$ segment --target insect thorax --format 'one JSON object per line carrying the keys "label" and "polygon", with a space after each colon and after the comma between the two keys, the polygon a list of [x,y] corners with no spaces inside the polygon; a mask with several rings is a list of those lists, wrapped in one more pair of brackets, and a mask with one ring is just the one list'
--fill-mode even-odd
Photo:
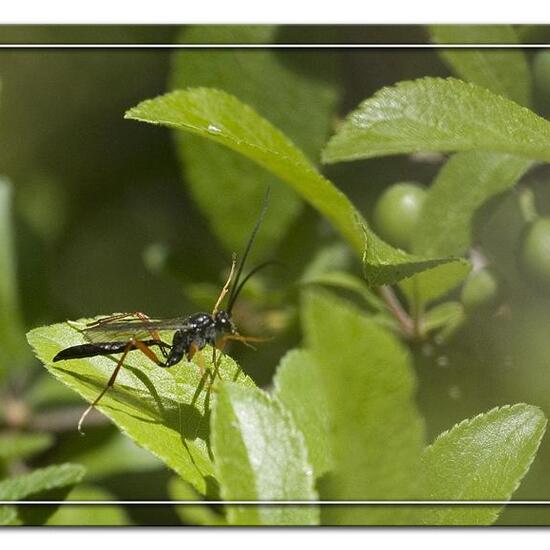
{"label": "insect thorax", "polygon": [[211,326],[215,326],[215,321],[212,315],[208,313],[203,312],[199,312],[192,315],[188,317],[186,321],[186,325],[192,330],[194,329],[199,330],[203,329],[204,330]]}

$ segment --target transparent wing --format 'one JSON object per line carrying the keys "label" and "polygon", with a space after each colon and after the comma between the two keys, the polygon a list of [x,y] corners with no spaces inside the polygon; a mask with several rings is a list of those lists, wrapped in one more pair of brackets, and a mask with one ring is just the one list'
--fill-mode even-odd
{"label": "transparent wing", "polygon": [[101,322],[88,327],[83,330],[85,337],[92,342],[121,341],[125,341],[132,338],[141,339],[150,339],[153,332],[172,331],[189,328],[188,318],[183,318],[179,318],[167,319],[163,320],[155,319],[143,320],[139,319],[117,320]]}

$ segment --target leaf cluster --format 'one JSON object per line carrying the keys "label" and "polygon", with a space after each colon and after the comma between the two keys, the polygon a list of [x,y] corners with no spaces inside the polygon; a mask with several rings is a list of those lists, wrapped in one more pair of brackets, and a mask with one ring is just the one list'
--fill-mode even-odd
{"label": "leaf cluster", "polygon": [[[204,54],[189,49],[175,57],[170,92],[128,109],[124,118],[175,129],[177,148],[192,194],[222,245],[229,249],[240,247],[266,184],[276,189],[272,207],[278,214],[266,220],[265,242],[282,249],[305,204],[329,224],[346,249],[328,246],[301,272],[296,292],[302,344],[289,350],[278,364],[271,389],[262,389],[226,354],[216,367],[209,349],[170,369],[160,369],[139,354],[130,354],[116,382],[97,407],[127,437],[161,461],[174,475],[168,487],[173,498],[195,502],[176,510],[184,522],[211,525],[487,525],[496,520],[503,506],[379,505],[319,506],[318,500],[407,501],[508,501],[533,463],[547,424],[541,408],[527,404],[503,405],[462,421],[429,442],[424,418],[416,402],[418,378],[412,346],[433,336],[448,337],[467,319],[461,304],[450,296],[464,280],[473,264],[474,218],[489,200],[513,188],[534,165],[550,160],[550,123],[530,109],[532,94],[527,61],[521,52],[441,51],[441,56],[458,78],[422,78],[382,88],[352,111],[323,148],[339,89],[330,66],[324,79],[295,76],[302,60],[266,52],[217,51]],[[356,206],[315,164],[318,156],[325,165],[395,155],[413,155],[427,152],[447,155],[429,190],[408,252],[382,241]],[[34,329],[27,337],[36,355],[54,377],[91,403],[108,381],[115,363],[109,356],[53,364],[52,359],[61,349],[85,342],[79,327],[85,320]],[[234,29],[191,29],[182,33],[182,41],[233,41]],[[453,28],[431,27],[432,40],[449,43],[465,39]],[[9,498],[27,498],[25,479],[0,482]],[[246,41],[277,40],[274,27],[249,28]],[[20,441],[10,447],[22,455],[48,444],[47,440]],[[516,40],[511,27],[485,29],[494,40]],[[18,509],[7,505],[0,512],[4,523],[18,522]],[[65,481],[56,469],[55,481],[44,488],[72,487],[81,477]],[[361,266],[362,277],[348,269],[350,258]],[[42,473],[30,473],[32,483],[41,488]],[[208,504],[209,499],[228,501],[219,509]],[[194,286],[207,297],[214,289]],[[217,369],[220,377],[212,383],[208,375]],[[310,503],[276,505],[277,500]],[[261,283],[247,292],[262,294]],[[14,283],[8,270],[4,287]],[[476,30],[465,38],[476,41]],[[296,254],[306,255],[307,243]]]}

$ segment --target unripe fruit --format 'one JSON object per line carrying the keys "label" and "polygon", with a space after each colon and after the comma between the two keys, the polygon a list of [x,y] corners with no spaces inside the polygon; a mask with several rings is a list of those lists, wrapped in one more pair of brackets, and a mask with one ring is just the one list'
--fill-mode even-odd
{"label": "unripe fruit", "polygon": [[526,275],[533,282],[550,291],[550,218],[546,217],[542,217],[537,219],[528,226],[523,236],[520,252],[521,267]]}
{"label": "unripe fruit", "polygon": [[419,218],[420,212],[427,193],[422,185],[412,182],[402,182],[393,185],[386,189],[377,202],[374,212],[374,226],[378,234],[391,245],[407,250],[410,248],[414,228]]}
{"label": "unripe fruit", "polygon": [[461,300],[467,312],[492,309],[498,304],[499,298],[499,285],[495,275],[489,268],[482,268],[470,273],[463,284],[461,295]]}

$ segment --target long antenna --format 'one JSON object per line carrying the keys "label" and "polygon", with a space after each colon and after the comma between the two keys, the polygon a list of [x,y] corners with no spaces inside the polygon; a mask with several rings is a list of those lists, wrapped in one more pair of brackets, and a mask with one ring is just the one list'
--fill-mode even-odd
{"label": "long antenna", "polygon": [[268,187],[265,194],[261,211],[250,237],[239,265],[235,279],[228,300],[227,313],[230,314],[235,301],[242,287],[239,283],[245,263],[255,239],[260,226],[265,216],[270,196],[270,188]]}
{"label": "long antenna", "polygon": [[278,266],[284,265],[277,261],[267,261],[253,268],[242,280],[239,285],[236,289],[233,295],[231,300],[228,305],[227,313],[231,313],[232,306],[233,306],[240,292],[248,280],[259,271],[264,268],[273,265],[280,265]]}

